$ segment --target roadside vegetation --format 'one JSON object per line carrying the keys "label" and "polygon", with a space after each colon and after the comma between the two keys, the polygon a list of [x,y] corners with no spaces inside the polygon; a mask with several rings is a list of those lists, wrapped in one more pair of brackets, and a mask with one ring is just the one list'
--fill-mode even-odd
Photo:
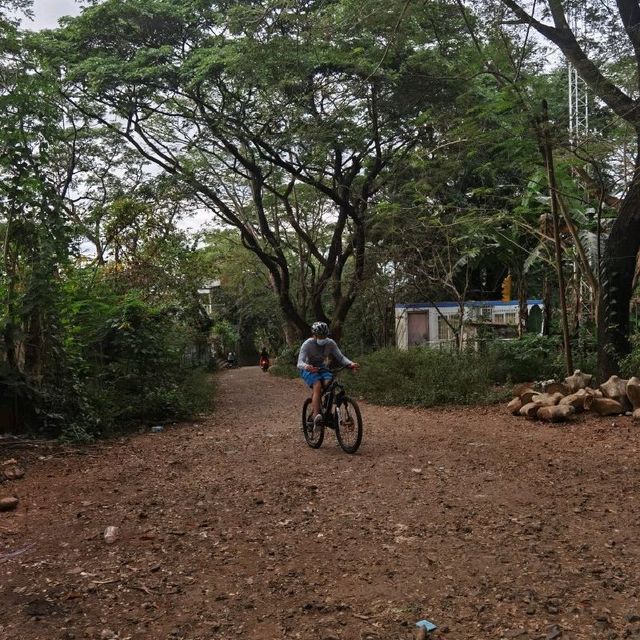
{"label": "roadside vegetation", "polygon": [[490,404],[507,397],[491,380],[491,363],[479,353],[468,352],[452,353],[447,350],[427,348],[416,348],[406,351],[387,348],[364,357],[360,362],[362,369],[355,375],[343,375],[343,380],[350,394],[378,404],[405,405],[420,406]]}
{"label": "roadside vegetation", "polygon": [[[560,337],[528,335],[517,341],[494,340],[477,347],[460,351],[451,348],[415,347],[403,351],[390,346],[367,354],[348,353],[363,366],[357,374],[342,373],[342,378],[350,393],[377,404],[418,406],[492,404],[510,397],[513,385],[517,383],[541,381],[563,378],[564,366]],[[295,377],[299,374],[295,367],[293,353],[285,350],[272,369],[273,374],[284,377]],[[576,363],[589,371],[595,361],[595,351],[592,345]],[[637,370],[637,362],[630,361],[628,367]],[[576,351],[582,345],[576,344]]]}

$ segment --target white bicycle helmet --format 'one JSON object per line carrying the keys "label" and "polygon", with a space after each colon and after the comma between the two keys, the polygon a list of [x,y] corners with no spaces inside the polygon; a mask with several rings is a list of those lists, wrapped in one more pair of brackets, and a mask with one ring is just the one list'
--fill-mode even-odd
{"label": "white bicycle helmet", "polygon": [[329,326],[324,322],[318,321],[313,323],[311,327],[311,331],[314,336],[325,337],[329,336]]}

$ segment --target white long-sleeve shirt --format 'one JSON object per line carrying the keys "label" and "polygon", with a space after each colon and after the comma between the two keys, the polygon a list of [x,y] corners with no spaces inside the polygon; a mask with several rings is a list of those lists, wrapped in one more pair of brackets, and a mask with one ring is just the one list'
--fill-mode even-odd
{"label": "white long-sleeve shirt", "polygon": [[298,357],[297,368],[301,370],[306,370],[308,365],[319,367],[326,366],[326,360],[331,355],[343,366],[353,365],[352,361],[342,354],[335,341],[329,338],[324,345],[319,345],[315,338],[309,338],[301,346]]}

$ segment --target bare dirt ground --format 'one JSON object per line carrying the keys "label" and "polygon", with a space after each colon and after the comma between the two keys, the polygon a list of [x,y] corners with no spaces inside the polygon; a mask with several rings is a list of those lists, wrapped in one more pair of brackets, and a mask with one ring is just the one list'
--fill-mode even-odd
{"label": "bare dirt ground", "polygon": [[[389,640],[413,638],[415,621],[426,618],[440,625],[433,638],[472,639],[502,638],[533,639],[640,638],[639,431],[628,419],[582,418],[570,426],[545,426],[507,415],[502,407],[424,410],[363,405],[365,428],[363,447],[354,457],[340,451],[331,431],[319,451],[306,447],[299,425],[299,408],[306,394],[301,382],[277,379],[253,367],[220,373],[215,412],[199,421],[94,446],[15,449],[0,452],[0,462],[15,456],[27,471],[23,479],[0,484],[0,496],[15,495],[21,499],[17,510],[0,514],[0,639],[18,640],[123,639],[178,640],[248,639]],[[107,546],[102,535],[108,524],[120,527],[119,541]]]}

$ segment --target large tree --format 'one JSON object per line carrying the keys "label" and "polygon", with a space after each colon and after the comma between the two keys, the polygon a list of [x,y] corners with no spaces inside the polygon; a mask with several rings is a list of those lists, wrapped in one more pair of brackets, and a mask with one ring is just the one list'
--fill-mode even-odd
{"label": "large tree", "polygon": [[[222,2],[191,0],[179,3],[163,0],[106,1],[88,9],[45,43],[46,58],[57,62],[66,83],[65,95],[77,108],[125,138],[145,158],[180,178],[218,219],[237,228],[246,248],[254,252],[267,268],[292,341],[307,333],[311,317],[330,321],[337,336],[362,284],[371,204],[396,164],[412,146],[437,146],[460,83],[447,59],[455,59],[460,47],[459,15],[448,2],[413,7],[409,2],[378,2],[364,15],[358,2],[346,0],[331,2]],[[314,267],[314,279],[310,286],[310,314],[298,306],[293,296],[290,259],[283,246],[283,230],[297,234],[301,250]],[[329,235],[326,247],[319,246],[309,230],[309,211],[298,207],[300,185],[310,187],[323,207],[323,220]]]}

